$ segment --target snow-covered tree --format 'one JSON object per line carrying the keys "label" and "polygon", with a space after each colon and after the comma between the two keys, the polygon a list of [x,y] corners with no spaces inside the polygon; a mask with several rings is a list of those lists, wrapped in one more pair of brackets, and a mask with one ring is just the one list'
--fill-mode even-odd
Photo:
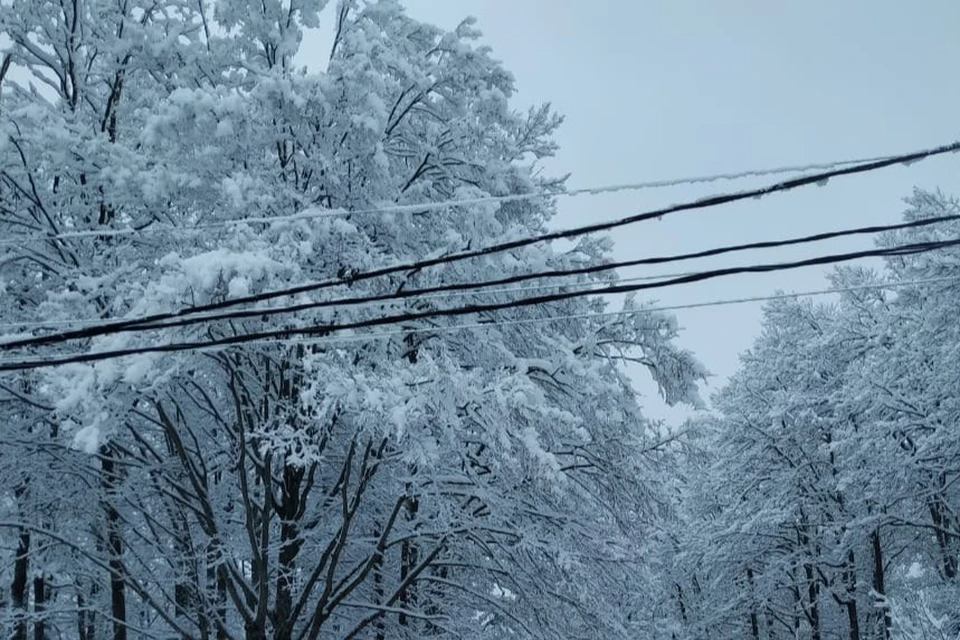
{"label": "snow-covered tree", "polygon": [[[649,591],[639,569],[659,498],[652,475],[655,444],[622,366],[628,357],[646,365],[670,402],[695,402],[701,367],[673,343],[677,327],[669,316],[648,312],[590,318],[607,307],[600,299],[580,299],[469,317],[424,319],[380,330],[120,358],[4,377],[11,424],[0,440],[23,455],[55,457],[41,486],[53,496],[85,479],[73,512],[54,524],[36,499],[35,473],[4,473],[4,542],[30,532],[31,544],[0,577],[21,588],[6,608],[24,631],[51,637],[317,638],[488,637],[637,637],[649,620],[637,613]],[[271,311],[291,298],[258,305],[256,315],[100,336],[36,348],[36,357],[204,340],[520,298],[524,292],[506,290],[388,299],[378,304],[330,305],[345,296],[382,296],[411,289],[596,264],[607,259],[608,241],[590,237],[563,251],[541,244],[377,279],[351,280],[355,273],[542,233],[554,212],[549,197],[372,214],[371,208],[562,190],[562,181],[540,177],[539,161],[556,149],[551,137],[561,120],[545,105],[522,113],[510,109],[513,79],[482,45],[470,20],[449,33],[409,18],[396,0],[346,1],[328,9],[321,0],[15,2],[0,18],[14,68],[31,72],[37,90],[8,76],[1,93],[0,222],[8,239],[0,272],[7,299],[2,318],[23,336],[72,323],[137,317],[335,278],[343,284],[296,295],[297,314]],[[322,73],[297,68],[293,59],[323,10],[335,11],[335,43]],[[49,598],[19,579],[21,565],[32,576],[55,576]],[[530,281],[548,291],[592,280]]]}
{"label": "snow-covered tree", "polygon": [[[853,640],[928,637],[954,638],[960,630],[956,617],[958,542],[956,479],[959,473],[956,432],[960,327],[956,313],[957,255],[951,248],[913,256],[890,256],[882,272],[850,267],[834,270],[830,280],[842,292],[836,302],[824,305],[780,300],[766,306],[763,331],[726,388],[716,398],[717,415],[698,421],[691,431],[700,437],[679,455],[673,516],[665,526],[659,579],[672,634],[678,638],[849,638]],[[941,195],[917,191],[907,202],[906,221],[957,214],[957,202]],[[957,224],[944,223],[889,233],[878,240],[883,247],[956,238]]]}

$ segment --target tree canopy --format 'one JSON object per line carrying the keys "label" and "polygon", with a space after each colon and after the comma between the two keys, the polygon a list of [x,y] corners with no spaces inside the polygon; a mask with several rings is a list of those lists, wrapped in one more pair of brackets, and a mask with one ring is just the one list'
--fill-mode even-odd
{"label": "tree canopy", "polygon": [[[706,373],[690,354],[675,346],[676,322],[662,312],[604,316],[605,300],[589,298],[483,314],[470,325],[443,317],[332,336],[261,341],[234,347],[153,353],[2,376],[0,446],[0,624],[16,638],[205,638],[639,637],[651,622],[641,611],[652,598],[642,561],[664,500],[654,468],[661,448],[623,369],[626,359],[643,362],[670,402],[697,402],[696,382]],[[552,135],[562,121],[546,104],[521,113],[510,107],[514,79],[480,44],[471,20],[448,32],[410,18],[396,0],[347,0],[327,9],[323,0],[10,1],[0,17],[10,67],[30,74],[28,82],[7,74],[0,89],[0,276],[8,338],[142,317],[340,277],[342,285],[284,299],[293,305],[379,295],[381,302],[279,313],[268,300],[241,317],[115,332],[37,349],[35,354],[72,354],[226,338],[269,329],[293,329],[521,296],[516,289],[390,299],[390,292],[601,263],[608,259],[609,241],[587,237],[566,248],[537,245],[389,277],[350,282],[350,274],[534,234],[545,229],[555,210],[550,197],[373,214],[370,209],[492,196],[561,192],[564,180],[542,176],[540,161],[555,151]],[[298,68],[296,55],[323,10],[335,11],[336,32],[328,59]],[[601,275],[527,283],[548,292],[612,277]]]}

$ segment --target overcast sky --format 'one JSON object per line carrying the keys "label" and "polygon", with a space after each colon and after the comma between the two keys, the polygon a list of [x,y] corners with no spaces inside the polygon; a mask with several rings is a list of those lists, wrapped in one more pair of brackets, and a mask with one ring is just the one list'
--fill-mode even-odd
{"label": "overcast sky", "polygon": [[[960,138],[960,85],[955,78],[960,52],[960,2],[949,0],[906,2],[895,0],[816,0],[773,2],[746,0],[404,0],[411,16],[451,29],[466,15],[476,16],[485,41],[517,79],[517,107],[549,100],[567,119],[559,134],[560,152],[549,168],[557,173],[571,173],[569,187],[643,181],[879,155],[938,145]],[[617,259],[624,259],[899,220],[905,198],[915,186],[957,192],[960,157],[955,155],[763,199],[705,211],[691,212],[615,232]],[[676,312],[685,329],[679,341],[695,352],[720,381],[736,370],[738,354],[749,347],[759,328],[760,304]],[[824,269],[810,268],[788,273],[749,275],[658,291],[656,298],[665,305],[825,288]],[[756,181],[562,200],[558,227],[606,219],[715,192],[764,182]],[[870,247],[869,238],[792,251],[779,250],[696,265],[710,267],[754,261],[772,261]],[[651,403],[650,414],[677,417]]]}

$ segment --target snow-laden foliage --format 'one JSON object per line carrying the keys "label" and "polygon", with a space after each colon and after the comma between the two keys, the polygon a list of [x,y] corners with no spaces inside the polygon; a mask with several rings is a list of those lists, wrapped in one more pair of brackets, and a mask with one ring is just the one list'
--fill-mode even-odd
{"label": "snow-laden foliage", "polygon": [[[716,399],[718,415],[691,427],[697,436],[676,452],[679,468],[672,520],[660,544],[666,559],[659,573],[665,634],[678,639],[706,638],[900,640],[919,638],[957,639],[960,632],[956,603],[960,593],[960,497],[956,482],[960,476],[960,368],[960,318],[957,305],[960,282],[957,250],[947,249],[914,256],[890,257],[880,273],[860,268],[838,268],[830,277],[844,293],[831,304],[781,300],[766,306],[762,335],[742,358],[740,370]],[[906,221],[957,214],[957,202],[942,195],[917,191],[907,202]],[[886,246],[958,237],[960,226],[953,222],[887,234],[877,241]],[[882,290],[862,286],[883,283],[894,286]]]}
{"label": "snow-laden foliage", "polygon": [[[198,638],[642,637],[657,624],[643,611],[652,598],[649,550],[666,503],[656,470],[663,449],[638,407],[623,364],[644,364],[669,402],[699,403],[695,384],[705,373],[689,354],[675,347],[676,323],[658,312],[591,319],[606,304],[589,298],[293,340],[269,340],[228,348],[148,354],[8,375],[0,379],[4,425],[0,438],[0,623],[17,638],[183,637]],[[449,33],[409,18],[396,0],[346,1],[327,8],[325,0],[11,1],[0,15],[0,30],[15,71],[0,86],[0,196],[2,319],[11,338],[202,305],[318,281],[344,278],[344,284],[250,305],[258,313],[53,344],[8,356],[71,354],[189,342],[516,299],[523,291],[472,292],[272,313],[273,308],[590,265],[606,260],[607,240],[586,238],[564,252],[543,244],[384,278],[350,281],[349,275],[543,232],[554,210],[548,198],[370,214],[386,206],[563,190],[562,181],[542,178],[538,161],[553,153],[559,118],[545,105],[520,114],[510,107],[514,80],[482,45],[470,20]],[[324,10],[334,12],[335,39],[322,73],[295,68],[293,58]],[[545,291],[590,280],[526,282]]]}

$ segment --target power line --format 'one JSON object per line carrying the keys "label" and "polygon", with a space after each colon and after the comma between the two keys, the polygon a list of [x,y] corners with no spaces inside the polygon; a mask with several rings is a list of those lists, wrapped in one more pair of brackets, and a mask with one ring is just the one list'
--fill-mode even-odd
{"label": "power line", "polygon": [[4,240],[0,240],[0,246],[18,246],[26,242],[40,242],[92,238],[117,237],[158,233],[184,235],[200,231],[242,224],[269,224],[278,222],[337,217],[432,212],[456,207],[492,204],[501,204],[547,198],[608,194],[629,191],[637,191],[683,185],[704,184],[722,181],[731,181],[747,178],[830,169],[859,164],[889,160],[896,156],[880,156],[868,158],[854,159],[761,169],[753,169],[736,172],[652,181],[580,188],[562,191],[542,191],[501,196],[488,196],[444,201],[394,205],[356,210],[328,210],[312,209],[294,214],[273,216],[237,218],[198,224],[190,227],[176,226],[151,226],[139,228],[105,229],[82,230]]}
{"label": "power line", "polygon": [[[413,328],[355,335],[308,339],[292,338],[273,340],[257,340],[249,342],[247,346],[263,346],[289,344],[301,344],[307,346],[329,344],[343,344],[355,342],[367,342],[386,338],[427,333],[431,334],[519,325],[545,323],[559,321],[611,318],[663,312],[667,312],[791,299],[869,290],[880,290],[960,281],[960,276],[945,276],[934,278],[894,282],[864,284],[798,292],[715,300],[710,301],[607,312],[600,312],[502,320],[493,320],[467,324]],[[228,349],[232,344],[198,348],[199,353]],[[5,363],[0,359],[0,366]]]}
{"label": "power line", "polygon": [[918,243],[854,252],[830,255],[790,262],[763,264],[712,270],[663,281],[648,283],[612,285],[587,292],[573,291],[519,299],[504,303],[478,304],[428,311],[415,311],[339,324],[328,324],[241,334],[199,342],[172,343],[7,362],[0,364],[0,371],[20,371],[67,364],[92,362],[134,355],[198,350],[208,347],[230,346],[265,340],[275,341],[298,336],[306,336],[409,322],[417,320],[435,319],[541,305],[596,294],[626,293],[702,281],[735,274],[773,272],[803,267],[838,263],[863,258],[917,254],[960,245],[959,239]]}
{"label": "power line", "polygon": [[[869,290],[895,289],[910,286],[916,286],[946,282],[960,282],[960,276],[946,276],[934,278],[886,283],[873,283],[799,292],[714,300],[710,301],[607,312],[591,312],[579,314],[488,321],[466,324],[403,329],[392,331],[368,333],[358,335],[308,339],[291,339],[252,341],[247,345],[254,346],[263,346],[281,344],[301,344],[306,346],[315,345],[371,341],[377,339],[425,333],[440,333],[518,325],[546,323],[557,321],[579,320],[624,317],[661,312],[667,312],[791,299]],[[227,347],[209,348],[209,350],[222,349]],[[202,348],[197,351],[206,352],[208,348]]]}
{"label": "power line", "polygon": [[934,148],[891,157],[884,160],[808,175],[750,190],[712,196],[681,204],[666,207],[610,221],[546,233],[444,256],[357,273],[331,280],[191,307],[174,312],[164,313],[129,321],[128,325],[159,321],[315,291],[405,272],[414,272],[431,267],[504,252],[542,242],[577,237],[653,219],[659,219],[667,215],[692,210],[703,209],[752,198],[760,198],[775,193],[815,184],[824,185],[830,178],[869,172],[897,164],[911,164],[927,158],[960,150],[960,141]]}
{"label": "power line", "polygon": [[[146,322],[142,319],[120,320],[74,330],[21,339],[0,344],[0,349],[11,349],[54,344],[71,340],[84,339],[114,333],[155,330],[218,321],[268,317],[273,315],[325,308],[387,302],[405,299],[448,295],[454,293],[477,293],[483,287],[502,287],[530,280],[588,275],[629,267],[657,265],[722,255],[749,250],[785,247],[813,243],[837,238],[916,228],[960,220],[960,214],[927,218],[888,225],[877,225],[826,232],[781,240],[762,241],[722,247],[680,254],[590,265],[585,267],[527,273],[481,282],[452,283],[423,288],[398,290],[389,293],[323,300],[271,308],[247,309],[225,312],[195,315],[157,322]],[[560,283],[542,288],[565,286]],[[495,291],[506,292],[510,289],[500,289]]]}
{"label": "power line", "polygon": [[710,208],[751,198],[757,198],[814,184],[825,185],[830,178],[869,172],[897,164],[909,165],[927,158],[960,150],[960,141],[937,147],[800,177],[745,191],[716,195],[604,222],[546,233],[434,258],[356,273],[330,280],[190,307],[176,311],[155,314],[112,324],[108,331],[116,331],[140,324],[146,324],[253,303],[315,291],[405,272],[414,272],[431,267],[504,252],[542,242],[577,237],[653,219],[660,219],[664,216],[685,211]]}
{"label": "power line", "polygon": [[[560,283],[488,289],[485,283],[479,283],[473,288],[465,290],[454,290],[424,294],[417,299],[440,299],[459,296],[466,294],[477,295],[488,295],[517,293],[555,289],[559,287],[573,287],[588,290],[604,284],[603,282],[587,282],[568,285]],[[121,316],[98,318],[94,317],[68,320],[14,322],[0,323],[0,329],[20,329],[30,327],[41,328],[58,326],[63,327],[80,326],[79,330],[95,328],[98,324],[124,320]],[[680,277],[694,272],[680,272],[655,275],[617,278],[618,283],[649,281]],[[130,329],[132,331],[183,326],[177,323],[168,325],[139,325]],[[281,312],[282,308],[251,311],[252,316],[262,316],[266,312]],[[217,321],[220,316],[210,316],[199,319],[203,321]],[[0,349],[11,348],[17,343],[0,343]]]}

